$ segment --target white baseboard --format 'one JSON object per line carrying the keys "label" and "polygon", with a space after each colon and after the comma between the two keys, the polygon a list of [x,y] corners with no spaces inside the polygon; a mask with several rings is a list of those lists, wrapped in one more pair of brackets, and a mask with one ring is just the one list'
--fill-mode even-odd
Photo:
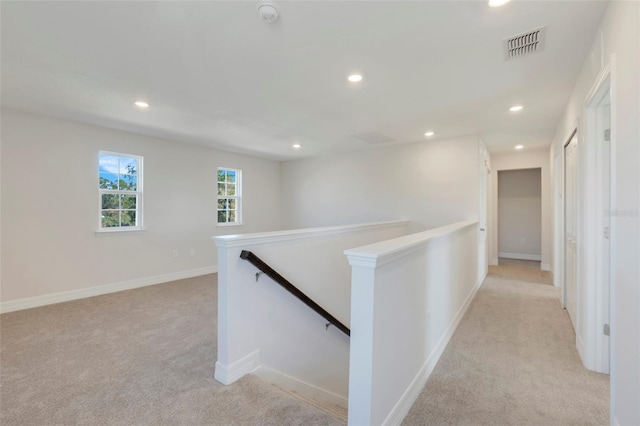
{"label": "white baseboard", "polygon": [[499,259],[497,258],[495,258],[490,260],[489,265],[495,266],[499,265]]}
{"label": "white baseboard", "polygon": [[[485,270],[483,275],[479,281],[480,282],[476,283],[475,289],[472,292],[475,297],[475,294],[482,285],[484,282],[488,274],[488,270]],[[466,301],[465,302],[466,304]]]}
{"label": "white baseboard", "polygon": [[347,397],[342,396],[297,379],[279,371],[274,370],[268,367],[261,366],[252,373],[267,381],[287,390],[291,391],[340,406],[344,408],[348,408],[348,401]]}
{"label": "white baseboard", "polygon": [[501,258],[524,260],[541,261],[541,255],[525,254],[519,253],[499,252],[498,256]]}
{"label": "white baseboard", "polygon": [[400,425],[412,406],[415,402],[426,383],[436,363],[431,364],[431,355],[425,362],[401,397],[391,411],[383,423],[384,426],[393,425]]}
{"label": "white baseboard", "polygon": [[584,343],[581,337],[581,336],[576,333],[576,346],[580,359],[584,367],[587,368],[585,364],[585,350]]}
{"label": "white baseboard", "polygon": [[259,349],[254,351],[237,361],[229,365],[225,365],[217,361],[215,365],[215,369],[214,378],[221,383],[227,385],[231,384],[245,375],[250,373],[260,367],[261,357]]}
{"label": "white baseboard", "polygon": [[0,303],[0,313],[5,313],[48,305],[117,292],[127,290],[184,279],[218,272],[218,266],[207,267],[178,272],[142,278],[80,289],[15,300]]}
{"label": "white baseboard", "polygon": [[400,425],[419,395],[454,333],[476,295],[484,280],[484,276],[474,287],[463,304],[458,311],[442,336],[436,346],[427,359],[401,397],[391,411],[383,423],[383,425]]}
{"label": "white baseboard", "polygon": [[551,271],[551,265],[547,263],[541,263],[540,269],[544,271]]}

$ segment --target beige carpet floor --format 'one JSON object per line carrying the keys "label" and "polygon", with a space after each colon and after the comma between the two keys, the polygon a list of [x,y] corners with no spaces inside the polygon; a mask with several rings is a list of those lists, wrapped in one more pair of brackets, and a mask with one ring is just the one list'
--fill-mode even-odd
{"label": "beige carpet floor", "polygon": [[503,258],[499,258],[498,260],[498,264],[501,265],[515,265],[526,266],[535,268],[540,269],[541,265],[541,261],[524,260],[518,259]]}
{"label": "beige carpet floor", "polygon": [[575,335],[566,311],[561,308],[558,290],[551,285],[551,274],[537,269],[509,264],[491,268],[488,276],[450,342],[420,395],[404,421],[406,425],[609,425],[609,376],[588,371],[581,364],[575,345]]}
{"label": "beige carpet floor", "polygon": [[0,422],[1,426],[72,424],[99,425],[234,425],[341,424],[325,413],[268,384],[253,376],[247,376],[230,386],[223,386],[213,379],[214,365],[216,357],[216,275],[201,277],[60,304],[0,315]]}
{"label": "beige carpet floor", "polygon": [[[0,315],[0,425],[42,425],[65,424],[108,425],[328,425],[341,423],[324,412],[250,375],[227,387],[212,380],[216,351],[216,275],[210,275],[118,293]],[[565,311],[560,308],[557,290],[540,282],[551,282],[548,273],[515,265],[503,265],[492,270],[404,423],[408,425],[437,424],[515,424],[608,424],[608,377],[587,371],[581,366],[573,342],[574,334]]]}

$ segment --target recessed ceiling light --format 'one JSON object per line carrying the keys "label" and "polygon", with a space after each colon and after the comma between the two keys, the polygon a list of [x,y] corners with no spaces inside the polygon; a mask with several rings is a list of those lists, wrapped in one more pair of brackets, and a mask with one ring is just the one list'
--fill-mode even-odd
{"label": "recessed ceiling light", "polygon": [[363,76],[359,74],[353,74],[348,76],[348,81],[353,82],[360,82],[363,78]]}
{"label": "recessed ceiling light", "polygon": [[149,106],[149,104],[147,102],[143,101],[137,101],[134,103],[137,107],[144,108],[148,108]]}
{"label": "recessed ceiling light", "polygon": [[517,112],[522,110],[523,108],[523,106],[521,105],[515,105],[508,109],[512,112]]}
{"label": "recessed ceiling light", "polygon": [[516,145],[515,148],[517,150],[523,149],[524,147],[524,145],[520,144],[518,145]]}
{"label": "recessed ceiling light", "polygon": [[300,149],[301,147],[302,146],[298,143],[295,143],[291,146],[295,149]]}
{"label": "recessed ceiling light", "polygon": [[434,132],[432,131],[427,131],[424,135],[428,137],[430,137],[434,135]]}
{"label": "recessed ceiling light", "polygon": [[512,0],[489,0],[487,4],[491,7],[499,7],[504,5],[510,2]]}

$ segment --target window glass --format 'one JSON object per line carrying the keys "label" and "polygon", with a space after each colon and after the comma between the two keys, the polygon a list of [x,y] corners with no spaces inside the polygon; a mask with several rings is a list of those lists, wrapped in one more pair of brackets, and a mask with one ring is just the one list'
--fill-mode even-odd
{"label": "window glass", "polygon": [[126,228],[141,228],[142,224],[141,206],[142,190],[141,192],[142,157],[131,155],[99,152],[99,183],[98,187],[100,199],[99,230],[107,229],[111,231]]}
{"label": "window glass", "polygon": [[219,225],[233,225],[241,224],[241,171],[235,169],[219,168],[217,172],[217,220]]}

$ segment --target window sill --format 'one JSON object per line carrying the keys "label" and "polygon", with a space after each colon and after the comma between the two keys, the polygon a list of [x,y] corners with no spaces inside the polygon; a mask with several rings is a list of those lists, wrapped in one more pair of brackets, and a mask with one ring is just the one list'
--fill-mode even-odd
{"label": "window sill", "polygon": [[101,230],[95,231],[95,235],[98,236],[114,235],[121,234],[133,234],[142,232],[146,232],[148,230],[145,228],[135,228],[133,229],[117,229]]}
{"label": "window sill", "polygon": [[227,223],[217,223],[217,226],[222,227],[227,227],[240,226],[244,225],[240,222],[231,222]]}

